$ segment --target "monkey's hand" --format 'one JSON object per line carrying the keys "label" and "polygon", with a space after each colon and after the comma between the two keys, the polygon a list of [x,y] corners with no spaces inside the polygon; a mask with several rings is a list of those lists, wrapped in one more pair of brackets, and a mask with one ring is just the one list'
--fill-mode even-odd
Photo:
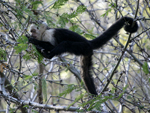
{"label": "monkey's hand", "polygon": [[28,39],[28,43],[31,43],[35,45],[39,43],[39,41],[31,36],[26,34],[26,36]]}
{"label": "monkey's hand", "polygon": [[48,54],[44,53],[44,57],[50,59],[54,57],[54,55],[50,54]]}
{"label": "monkey's hand", "polygon": [[54,57],[55,55],[56,54],[52,51],[48,51],[43,53],[44,57],[50,59]]}
{"label": "monkey's hand", "polygon": [[36,45],[36,49],[40,50],[43,54],[44,52],[44,50],[46,50],[38,45]]}
{"label": "monkey's hand", "polygon": [[40,41],[34,38],[28,38],[28,42],[33,44],[36,45],[40,45]]}
{"label": "monkey's hand", "polygon": [[33,38],[29,38],[28,41],[30,43],[34,44],[35,40]]}
{"label": "monkey's hand", "polygon": [[[46,58],[51,59],[53,56],[50,51],[48,51],[44,49],[39,49],[41,50],[37,50],[42,54],[42,56]],[[37,49],[38,49],[38,48],[37,47]]]}
{"label": "monkey's hand", "polygon": [[26,34],[25,36],[29,39],[30,37],[31,39],[31,36]]}
{"label": "monkey's hand", "polygon": [[26,34],[25,36],[28,38],[28,43],[33,43],[34,42],[32,37],[31,36]]}

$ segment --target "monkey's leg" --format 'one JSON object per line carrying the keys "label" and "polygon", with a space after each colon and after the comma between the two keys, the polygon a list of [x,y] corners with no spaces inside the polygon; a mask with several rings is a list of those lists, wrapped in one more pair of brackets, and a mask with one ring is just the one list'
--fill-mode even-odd
{"label": "monkey's leg", "polygon": [[77,55],[92,55],[93,53],[93,51],[91,45],[87,42],[77,42],[65,41],[63,42],[58,45],[53,49],[51,50],[50,54],[47,55],[48,58],[51,58],[55,56],[55,55],[59,55],[63,53],[67,52]]}

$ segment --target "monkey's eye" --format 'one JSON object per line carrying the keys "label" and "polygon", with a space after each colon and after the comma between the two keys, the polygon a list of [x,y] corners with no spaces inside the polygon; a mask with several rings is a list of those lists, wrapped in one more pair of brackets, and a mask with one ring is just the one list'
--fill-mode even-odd
{"label": "monkey's eye", "polygon": [[30,33],[31,32],[34,33],[32,32],[36,33],[36,30],[35,29],[31,29]]}

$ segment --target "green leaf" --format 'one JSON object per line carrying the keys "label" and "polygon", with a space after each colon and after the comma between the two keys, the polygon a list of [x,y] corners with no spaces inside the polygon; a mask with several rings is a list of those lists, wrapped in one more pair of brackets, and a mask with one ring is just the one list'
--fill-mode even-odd
{"label": "green leaf", "polygon": [[69,22],[67,18],[65,16],[64,18],[64,13],[63,16],[61,16],[59,17],[58,24],[60,24],[62,28],[65,27],[68,22]]}
{"label": "green leaf", "polygon": [[33,7],[33,10],[36,10],[41,3],[42,5],[42,1],[35,1],[31,3]]}
{"label": "green leaf", "polygon": [[144,109],[144,106],[139,106],[140,109]]}
{"label": "green leaf", "polygon": [[43,96],[46,103],[47,100],[47,88],[46,79],[44,77],[42,80],[42,88]]}
{"label": "green leaf", "polygon": [[30,10],[25,6],[24,5],[23,11],[29,15],[33,18],[34,18],[34,15],[32,11]]}
{"label": "green leaf", "polygon": [[83,33],[81,29],[80,29],[78,25],[74,25],[69,28],[70,30],[75,32],[79,34],[82,34]]}
{"label": "green leaf", "polygon": [[6,55],[7,55],[5,50],[4,50],[0,48],[0,60],[2,60],[6,61],[7,59]]}
{"label": "green leaf", "polygon": [[43,56],[39,53],[34,45],[31,47],[33,47],[33,51],[35,51],[34,55],[37,56],[38,60],[38,63],[41,63],[43,59]]}
{"label": "green leaf", "polygon": [[96,37],[94,35],[87,33],[85,33],[84,36],[90,38],[90,39],[94,39]]}
{"label": "green leaf", "polygon": [[59,8],[65,4],[68,0],[57,0],[54,4],[52,8],[56,9]]}
{"label": "green leaf", "polygon": [[37,51],[38,59],[38,63],[41,63],[43,59],[43,56],[38,52]]}
{"label": "green leaf", "polygon": [[29,108],[29,105],[24,105],[23,108]]}
{"label": "green leaf", "polygon": [[145,74],[148,74],[149,72],[148,68],[149,70],[147,62],[144,62],[143,66],[142,67]]}
{"label": "green leaf", "polygon": [[27,80],[31,79],[33,76],[29,75],[24,75],[24,79]]}
{"label": "green leaf", "polygon": [[101,104],[105,101],[108,99],[106,98],[110,99],[108,97],[110,96],[105,97],[105,95],[103,99],[102,100],[101,94],[97,96],[79,105],[79,106],[84,107],[87,105],[88,105],[88,109],[86,110],[90,111],[94,108],[100,109]]}
{"label": "green leaf", "polygon": [[31,59],[31,55],[27,53],[23,56],[23,59],[27,60],[26,61]]}
{"label": "green leaf", "polygon": [[111,3],[109,6],[113,7],[111,8],[116,8],[116,3]]}
{"label": "green leaf", "polygon": [[128,99],[130,99],[131,101],[132,97],[128,95],[127,98]]}
{"label": "green leaf", "polygon": [[[28,40],[27,37],[23,36],[22,36],[18,38],[17,41],[19,44],[16,44],[18,45],[13,48],[15,49],[17,54],[23,52],[21,51],[25,51],[28,47],[28,43],[27,45]],[[37,51],[35,46],[33,44],[31,51],[32,52],[27,52],[26,55],[25,53],[23,57],[26,61],[32,58],[33,55],[37,57],[39,63],[43,60],[43,56]]]}
{"label": "green leaf", "polygon": [[74,101],[74,102],[69,105],[68,108],[73,105],[84,97],[84,94],[80,94]]}
{"label": "green leaf", "polygon": [[67,17],[71,19],[72,18],[74,18],[78,15],[76,14],[78,13],[74,12],[70,14],[65,15],[67,16]]}
{"label": "green leaf", "polygon": [[15,49],[17,54],[22,52],[22,51],[27,49],[28,45],[26,44],[21,43],[14,47],[14,49]]}
{"label": "green leaf", "polygon": [[33,109],[32,108],[32,112],[35,113],[39,113],[39,112]]}
{"label": "green leaf", "polygon": [[17,110],[14,108],[10,108],[9,111],[11,113],[13,113]]}
{"label": "green leaf", "polygon": [[85,12],[86,8],[85,6],[80,5],[79,7],[78,5],[76,12],[77,14],[81,14],[81,13]]}
{"label": "green leaf", "polygon": [[17,41],[19,43],[27,43],[28,42],[28,38],[26,36],[22,36],[18,38]]}
{"label": "green leaf", "polygon": [[105,13],[101,15],[101,17],[108,16],[108,13],[111,12],[112,9],[110,7]]}
{"label": "green leaf", "polygon": [[63,96],[66,97],[66,95],[70,93],[77,88],[76,87],[76,86],[72,84],[68,85],[67,84],[67,89],[63,91],[63,92],[59,94],[59,96]]}
{"label": "green leaf", "polygon": [[22,9],[16,9],[17,16],[20,18],[24,17],[23,16]]}
{"label": "green leaf", "polygon": [[34,73],[31,75],[35,76],[38,76],[38,73]]}

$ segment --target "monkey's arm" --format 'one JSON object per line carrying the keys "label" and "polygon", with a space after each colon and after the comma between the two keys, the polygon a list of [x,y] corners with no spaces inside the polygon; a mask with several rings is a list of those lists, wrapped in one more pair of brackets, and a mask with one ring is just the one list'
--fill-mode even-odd
{"label": "monkey's arm", "polygon": [[42,41],[42,42],[39,43],[41,44],[35,44],[36,49],[38,50],[43,57],[48,58],[50,57],[48,56],[50,53],[53,48],[54,50],[54,46],[47,42]]}
{"label": "monkey's arm", "polygon": [[38,40],[27,35],[26,36],[28,39],[29,43],[31,43],[35,45],[37,49],[38,48],[39,50],[43,50],[42,49],[47,51],[51,51],[54,47],[50,42],[42,41]]}
{"label": "monkey's arm", "polygon": [[64,41],[62,42],[53,49],[52,48],[51,52],[46,55],[45,56],[50,59],[55,56],[58,55],[59,55],[66,52],[71,53],[77,55],[92,55],[93,53],[92,47],[91,47],[90,43],[86,42],[76,42],[68,41]]}
{"label": "monkey's arm", "polygon": [[30,38],[32,37],[26,35],[27,39],[28,37],[29,43],[33,43],[31,44],[35,45],[36,48],[43,57],[48,58],[48,54],[49,55],[51,50],[55,48],[54,47],[51,43],[43,41],[40,41],[34,38]]}

